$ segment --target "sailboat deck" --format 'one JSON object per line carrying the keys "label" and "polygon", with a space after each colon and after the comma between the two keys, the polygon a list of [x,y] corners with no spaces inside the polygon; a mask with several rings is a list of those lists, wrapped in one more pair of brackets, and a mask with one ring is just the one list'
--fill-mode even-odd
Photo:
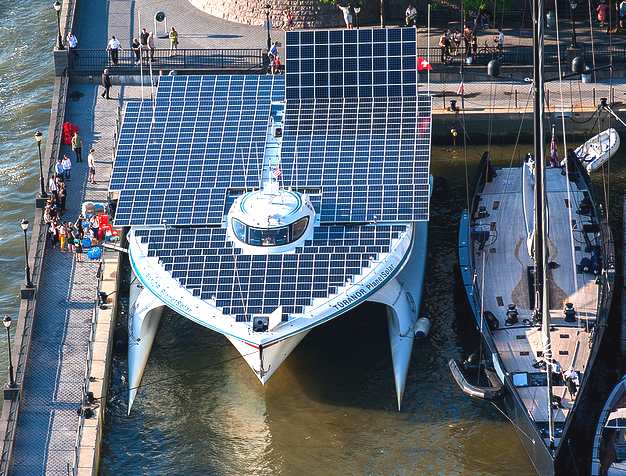
{"label": "sailboat deck", "polygon": [[[488,215],[482,218],[474,217],[473,224],[490,230],[490,238],[482,251],[475,242],[474,255],[477,288],[482,289],[483,309],[492,313],[498,319],[499,327],[491,332],[505,371],[511,375],[520,374],[515,386],[532,420],[539,423],[548,421],[548,394],[545,381],[545,367],[538,367],[537,363],[543,361],[544,349],[540,325],[532,321],[533,279],[530,272],[533,266],[527,244],[529,233],[533,229],[532,192],[534,179],[526,166],[522,167],[498,169],[492,182],[486,183],[479,204],[486,208]],[[546,171],[546,201],[548,208],[549,285],[552,355],[564,371],[572,368],[584,374],[589,357],[590,328],[596,316],[598,300],[598,288],[595,275],[583,272],[579,265],[583,258],[592,258],[589,244],[596,245],[599,239],[597,233],[583,233],[583,225],[591,223],[591,217],[576,213],[585,194],[572,181],[569,198],[565,178],[557,168]],[[564,422],[575,398],[569,392],[560,379],[553,381],[553,394],[561,398],[561,407],[552,407],[555,422]],[[512,327],[505,324],[508,304],[516,304],[520,321]],[[566,302],[572,302],[577,313],[576,322],[565,322],[563,309]],[[575,255],[572,259],[572,235],[574,244]]]}

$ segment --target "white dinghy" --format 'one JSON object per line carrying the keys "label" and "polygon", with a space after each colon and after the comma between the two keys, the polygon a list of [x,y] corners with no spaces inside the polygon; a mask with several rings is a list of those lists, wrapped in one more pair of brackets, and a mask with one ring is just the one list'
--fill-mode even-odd
{"label": "white dinghy", "polygon": [[620,145],[620,137],[615,129],[610,128],[593,137],[577,148],[575,152],[580,161],[589,173],[593,172],[600,168],[604,163],[616,153]]}

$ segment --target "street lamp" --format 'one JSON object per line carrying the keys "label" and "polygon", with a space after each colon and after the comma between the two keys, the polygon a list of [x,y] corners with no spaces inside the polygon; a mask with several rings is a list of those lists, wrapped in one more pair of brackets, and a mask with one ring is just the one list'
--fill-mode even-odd
{"label": "street lamp", "polygon": [[2,322],[7,332],[8,357],[9,361],[9,379],[8,388],[13,389],[16,387],[14,376],[14,371],[12,362],[11,347],[10,329],[12,322],[11,316],[5,315]]}
{"label": "street lamp", "polygon": [[25,277],[26,281],[25,288],[32,288],[34,287],[31,280],[30,269],[28,258],[28,250],[27,235],[27,231],[29,227],[29,223],[27,219],[23,219],[20,224],[21,227],[24,233],[24,242],[25,264]]}
{"label": "street lamp", "polygon": [[380,27],[383,28],[384,28],[385,24],[384,23],[384,0],[380,0]]}
{"label": "street lamp", "polygon": [[571,43],[570,48],[572,49],[576,49],[578,48],[577,44],[575,26],[575,10],[577,7],[577,1],[573,0],[570,0],[571,24],[572,33],[571,38]]}
{"label": "street lamp", "polygon": [[271,41],[270,30],[271,26],[270,21],[270,15],[271,7],[270,3],[267,3],[264,8],[265,8],[266,17],[267,37],[267,44],[268,54],[271,49],[272,44]]}
{"label": "street lamp", "polygon": [[355,18],[356,28],[359,29],[359,14],[361,10],[361,7],[358,3],[355,7],[354,5]]}
{"label": "street lamp", "polygon": [[[47,194],[45,190],[45,184],[43,174],[42,158],[41,147],[41,143],[43,135],[40,131],[36,131],[34,136],[37,144],[38,152],[39,163],[40,175],[40,198],[45,200],[47,198]],[[41,208],[43,207],[38,207]]]}
{"label": "street lamp", "polygon": [[59,50],[63,50],[64,48],[62,40],[60,21],[60,14],[62,6],[59,0],[55,0],[53,7],[56,13],[57,17],[58,36],[57,41],[57,49]]}

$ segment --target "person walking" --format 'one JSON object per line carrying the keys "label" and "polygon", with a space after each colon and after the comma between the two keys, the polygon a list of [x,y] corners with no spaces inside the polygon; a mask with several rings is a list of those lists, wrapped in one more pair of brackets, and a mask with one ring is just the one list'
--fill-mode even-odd
{"label": "person walking", "polygon": [[446,32],[445,32],[441,34],[438,45],[440,49],[441,54],[440,61],[443,64],[447,62],[447,59],[449,55],[449,51],[450,41]]}
{"label": "person walking", "polygon": [[71,142],[71,146],[76,156],[76,161],[77,163],[82,162],[82,140],[78,133],[78,131],[76,131],[73,136]]}
{"label": "person walking", "polygon": [[154,61],[154,56],[156,48],[155,45],[154,33],[150,32],[148,39],[149,57],[151,63],[155,62]]}
{"label": "person walking", "polygon": [[89,168],[88,177],[88,183],[95,184],[96,184],[95,177],[95,156],[94,158],[95,149],[91,148],[89,153],[88,156],[88,170]]}
{"label": "person walking", "polygon": [[348,29],[352,29],[353,26],[352,21],[352,16],[350,8],[350,5],[345,6],[338,4],[337,3],[337,7],[342,11],[347,30]]}
{"label": "person walking", "polygon": [[135,56],[135,64],[139,64],[141,60],[141,45],[138,39],[134,38],[131,44],[131,48]]}
{"label": "person walking", "polygon": [[65,154],[62,161],[62,165],[64,170],[64,176],[65,180],[70,180],[71,176],[71,168],[72,166],[70,158],[66,155]]}
{"label": "person walking", "polygon": [[177,51],[179,41],[178,40],[178,33],[172,25],[171,30],[169,33],[170,45],[170,56],[174,56],[176,53],[173,51]]}
{"label": "person walking", "polygon": [[117,65],[119,60],[119,53],[122,49],[121,44],[114,35],[112,36],[107,45],[107,50],[110,54],[111,62],[115,65]]}
{"label": "person walking", "polygon": [[111,81],[109,74],[109,70],[105,69],[103,72],[101,79],[101,84],[105,90],[101,93],[101,97],[108,99],[110,99],[109,94],[110,89],[112,84]]}

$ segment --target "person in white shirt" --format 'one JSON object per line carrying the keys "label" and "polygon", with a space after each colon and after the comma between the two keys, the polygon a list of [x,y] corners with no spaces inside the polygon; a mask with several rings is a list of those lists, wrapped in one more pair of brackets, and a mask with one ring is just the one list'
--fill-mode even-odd
{"label": "person in white shirt", "polygon": [[75,35],[71,32],[67,34],[68,53],[70,65],[70,66],[77,56],[76,50],[78,46],[78,41]]}
{"label": "person in white shirt", "polygon": [[71,172],[72,164],[70,158],[66,155],[63,157],[62,164],[64,172],[64,178],[68,181],[71,177]]}
{"label": "person in white shirt", "polygon": [[496,38],[495,39],[497,43],[499,51],[501,52],[503,51],[504,43],[504,33],[503,33],[501,28],[499,29],[498,30],[498,34]]}
{"label": "person in white shirt", "polygon": [[350,6],[343,6],[339,4],[336,6],[343,12],[344,20],[348,29],[352,29],[352,15],[350,10]]}
{"label": "person in white shirt", "polygon": [[121,49],[122,51],[121,43],[117,40],[115,36],[112,36],[107,45],[107,50],[109,51],[112,63],[117,66],[119,58],[118,54]]}
{"label": "person in white shirt", "polygon": [[410,3],[407,8],[406,10],[405,17],[406,25],[409,26],[416,26],[417,14],[417,9]]}
{"label": "person in white shirt", "polygon": [[89,183],[94,184],[96,183],[95,178],[95,155],[94,157],[95,149],[91,148],[88,155],[88,169],[89,167],[88,181]]}

